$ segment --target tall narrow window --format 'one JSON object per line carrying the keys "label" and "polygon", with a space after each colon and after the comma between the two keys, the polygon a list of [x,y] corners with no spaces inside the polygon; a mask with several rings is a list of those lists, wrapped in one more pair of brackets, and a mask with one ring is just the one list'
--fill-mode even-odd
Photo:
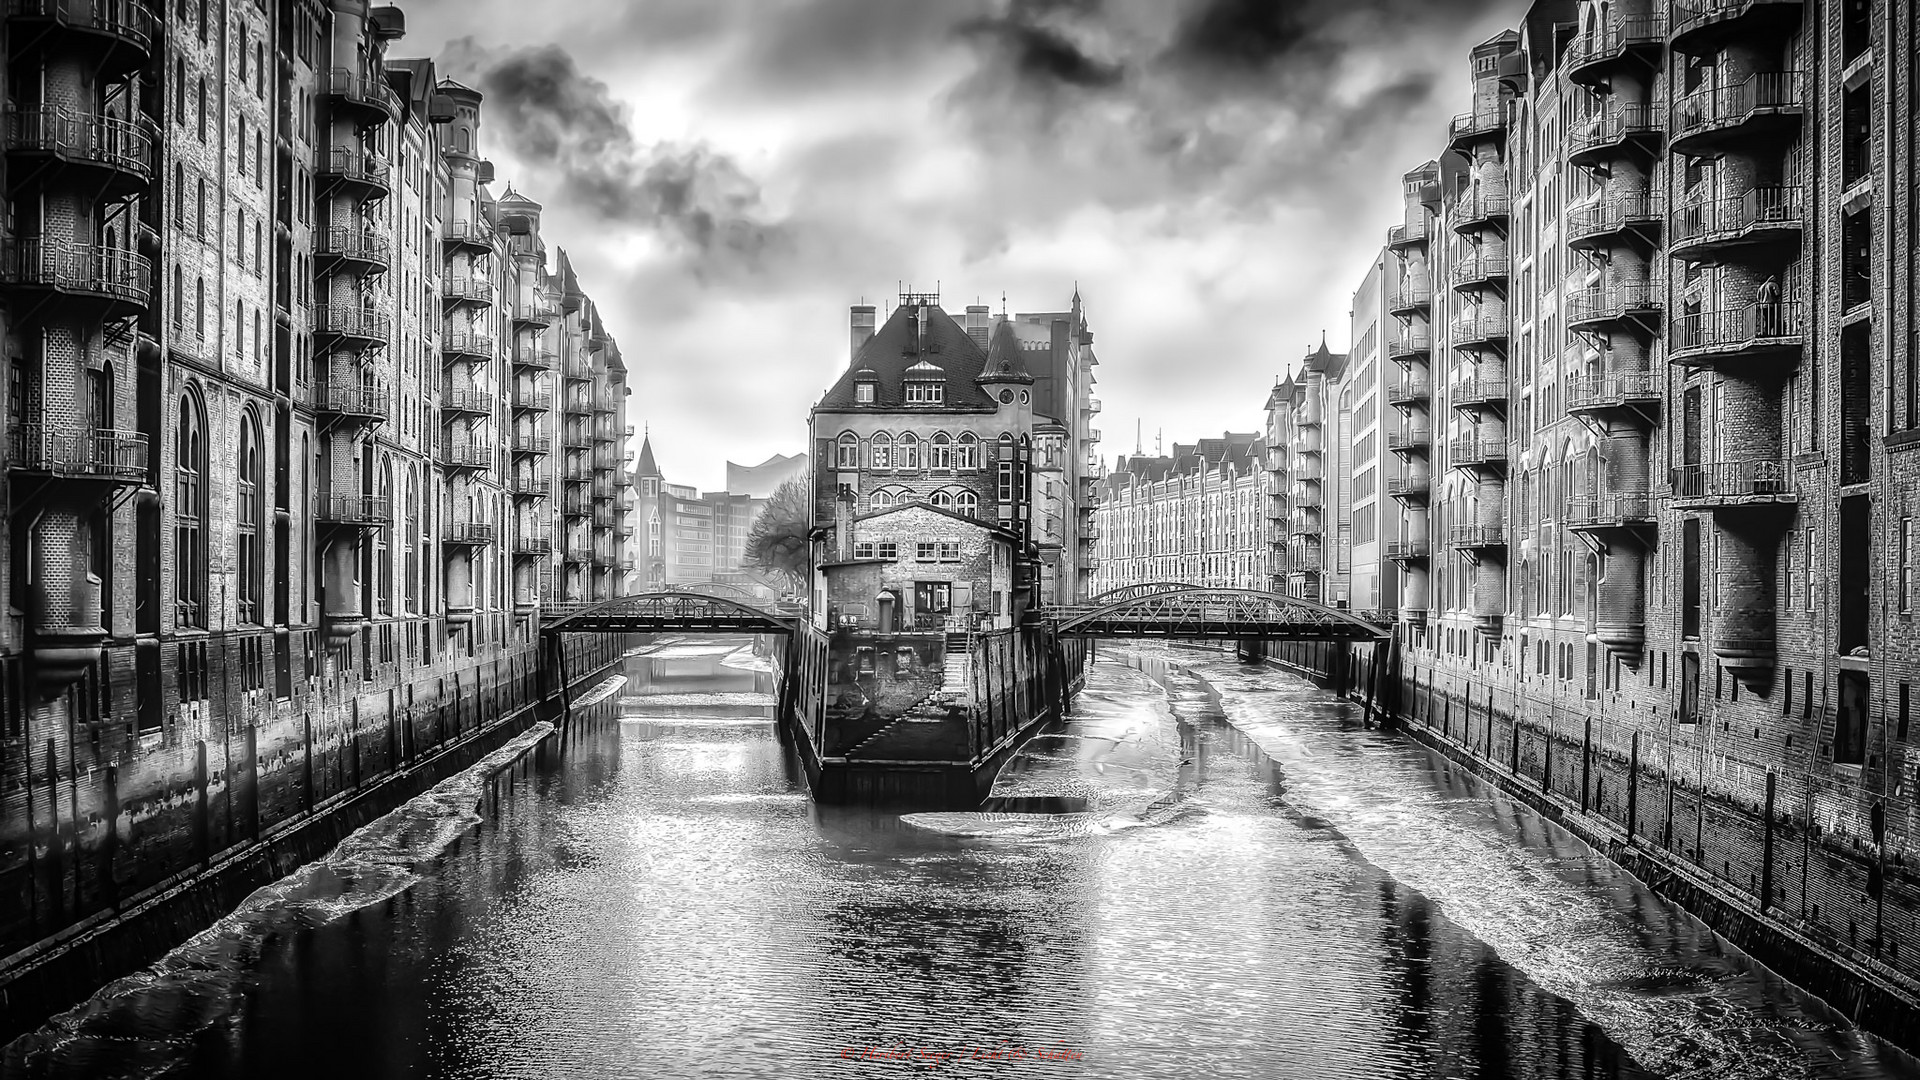
{"label": "tall narrow window", "polygon": [[261,557],[260,525],[263,515],[262,455],[256,421],[250,413],[241,419],[237,473],[238,487],[236,511],[236,560],[238,615],[241,622],[257,623],[263,620],[261,602],[263,561]]}
{"label": "tall narrow window", "polygon": [[[393,583],[395,570],[394,559],[393,515],[389,514],[388,522],[377,531],[374,538],[376,549],[376,566],[375,585],[378,609],[383,614],[392,614]],[[393,494],[393,468],[390,456],[382,459],[379,494],[384,505],[390,507]]]}
{"label": "tall narrow window", "polygon": [[172,269],[172,309],[171,322],[173,330],[178,331],[184,329],[184,303],[183,270],[177,263]]}
{"label": "tall narrow window", "polygon": [[177,623],[184,626],[203,627],[207,625],[205,605],[206,559],[203,528],[207,493],[204,481],[206,466],[206,449],[204,419],[196,399],[190,395],[182,395],[177,413],[174,471],[174,591]]}
{"label": "tall narrow window", "polygon": [[871,468],[878,470],[890,470],[892,466],[892,439],[886,432],[873,434],[869,440]]}
{"label": "tall narrow window", "polygon": [[176,228],[184,229],[186,224],[186,189],[183,164],[176,162],[174,177],[174,208],[173,223]]}
{"label": "tall narrow window", "polygon": [[929,449],[928,468],[935,470],[951,470],[953,466],[953,457],[951,440],[945,432],[939,432],[934,435],[930,443]]}
{"label": "tall narrow window", "polygon": [[1698,517],[1690,516],[1684,519],[1682,529],[1682,638],[1699,638],[1701,631],[1701,544],[1700,521]]}
{"label": "tall narrow window", "polygon": [[206,334],[206,294],[205,281],[203,277],[196,280],[196,336],[198,340],[204,341]]}
{"label": "tall narrow window", "polygon": [[970,432],[959,435],[954,468],[964,470],[974,470],[980,468],[978,439]]}
{"label": "tall narrow window", "polygon": [[[401,566],[400,571],[404,584],[405,610],[410,613],[418,611],[418,588],[413,569],[414,562],[418,557],[410,535],[401,553]],[[396,520],[405,520],[405,513],[416,513],[419,503],[417,475],[409,467],[405,493],[406,502],[404,508],[397,508],[392,517]]]}
{"label": "tall narrow window", "polygon": [[197,182],[197,213],[195,224],[197,238],[204,242],[207,235],[207,186],[205,178],[201,177]]}
{"label": "tall narrow window", "polygon": [[207,79],[203,76],[198,80],[196,97],[197,107],[197,132],[199,140],[204,143],[207,139],[209,108]]}
{"label": "tall narrow window", "polygon": [[840,435],[837,443],[836,458],[836,467],[842,469],[857,469],[859,465],[859,439],[850,432]]}
{"label": "tall narrow window", "polygon": [[1902,613],[1911,612],[1912,586],[1912,570],[1911,517],[1903,517],[1900,521],[1898,535],[1898,587],[1899,609]]}

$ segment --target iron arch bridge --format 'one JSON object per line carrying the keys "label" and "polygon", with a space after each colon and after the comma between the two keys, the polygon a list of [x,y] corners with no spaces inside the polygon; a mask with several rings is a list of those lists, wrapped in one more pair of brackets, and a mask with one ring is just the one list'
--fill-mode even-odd
{"label": "iron arch bridge", "polygon": [[690,590],[669,590],[559,606],[543,614],[542,634],[578,632],[602,633],[701,632],[793,634],[801,620],[798,616],[779,610],[773,602]]}
{"label": "iron arch bridge", "polygon": [[1296,597],[1254,590],[1210,588],[1162,582],[1114,590],[1097,597],[1091,606],[1053,610],[1049,619],[1058,637],[1160,637],[1198,639],[1280,639],[1382,642],[1392,639],[1391,621],[1384,617],[1370,618]]}

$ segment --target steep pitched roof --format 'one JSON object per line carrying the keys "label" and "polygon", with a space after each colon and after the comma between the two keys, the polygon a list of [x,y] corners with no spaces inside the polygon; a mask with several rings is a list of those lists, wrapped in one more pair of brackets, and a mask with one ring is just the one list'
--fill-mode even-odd
{"label": "steep pitched roof", "polygon": [[917,500],[898,503],[886,508],[857,515],[853,519],[856,523],[887,516],[911,509],[921,509],[950,518],[965,525],[1017,542],[1020,538],[1018,534],[994,522],[968,516],[946,508],[935,506],[931,502]]}
{"label": "steep pitched roof", "polygon": [[641,449],[635,475],[641,477],[653,477],[657,478],[663,476],[658,467],[650,444],[650,435],[643,437],[643,445]]}
{"label": "steep pitched roof", "polygon": [[[894,408],[916,411],[993,410],[996,406],[990,397],[973,382],[987,363],[987,355],[959,323],[939,307],[925,306],[925,332],[919,335],[918,351],[907,351],[915,335],[910,320],[914,309],[904,305],[897,307],[887,320],[861,348],[843,373],[815,406],[822,409],[855,408],[855,374],[877,383],[874,403],[858,407],[883,410]],[[908,369],[923,362],[933,363],[945,370],[945,406],[905,406],[904,385]]]}
{"label": "steep pitched roof", "polygon": [[984,368],[976,381],[989,382],[1034,383],[1034,378],[1024,356],[1025,349],[1012,323],[1003,320],[994,328]]}

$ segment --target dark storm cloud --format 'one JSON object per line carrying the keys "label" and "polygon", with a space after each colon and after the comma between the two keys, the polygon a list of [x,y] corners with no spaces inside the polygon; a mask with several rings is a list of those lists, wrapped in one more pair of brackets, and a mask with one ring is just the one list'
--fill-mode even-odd
{"label": "dark storm cloud", "polygon": [[1065,25],[1085,19],[1101,9],[1100,0],[1015,0],[999,12],[961,21],[955,28],[963,36],[984,40],[989,54],[1004,62],[1011,74],[1044,88],[1059,86],[1093,89],[1112,87],[1121,81],[1125,72],[1118,62],[1093,56],[1068,34]]}
{"label": "dark storm cloud", "polygon": [[1308,61],[1313,66],[1335,62],[1348,49],[1368,41],[1380,44],[1384,32],[1399,37],[1416,34],[1426,27],[1473,18],[1504,5],[1500,0],[1201,0],[1189,6],[1168,53],[1172,59],[1200,66],[1265,72],[1280,62]]}
{"label": "dark storm cloud", "polygon": [[500,132],[513,155],[538,170],[551,172],[560,183],[553,195],[570,200],[605,221],[643,226],[682,244],[707,264],[751,264],[781,240],[778,226],[765,220],[759,185],[729,156],[701,144],[640,143],[627,108],[613,99],[606,84],[581,72],[567,50],[555,45],[502,50],[482,50],[469,39],[454,44],[450,67],[475,81],[486,97],[487,126]]}

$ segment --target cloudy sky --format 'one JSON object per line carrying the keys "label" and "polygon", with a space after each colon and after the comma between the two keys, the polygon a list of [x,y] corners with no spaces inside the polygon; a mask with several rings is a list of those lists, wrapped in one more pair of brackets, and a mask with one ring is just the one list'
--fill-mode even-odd
{"label": "cloudy sky", "polygon": [[568,250],[635,374],[634,422],[648,426],[668,478],[710,489],[724,484],[724,464],[803,450],[808,407],[847,364],[847,306],[889,302],[898,289],[939,290],[950,312],[977,301],[1024,311],[1063,309],[1078,282],[1096,337],[1106,454],[1132,450],[1136,419],[1171,441],[1256,427],[1266,387],[1321,337],[1343,347],[1352,291],[1398,210],[1398,175],[1439,150],[1446,117],[1467,107],[1466,47],[1519,17],[1522,4],[1497,0],[410,0],[399,55],[432,55],[448,73],[484,91],[482,150],[515,185],[546,205],[545,235]]}

